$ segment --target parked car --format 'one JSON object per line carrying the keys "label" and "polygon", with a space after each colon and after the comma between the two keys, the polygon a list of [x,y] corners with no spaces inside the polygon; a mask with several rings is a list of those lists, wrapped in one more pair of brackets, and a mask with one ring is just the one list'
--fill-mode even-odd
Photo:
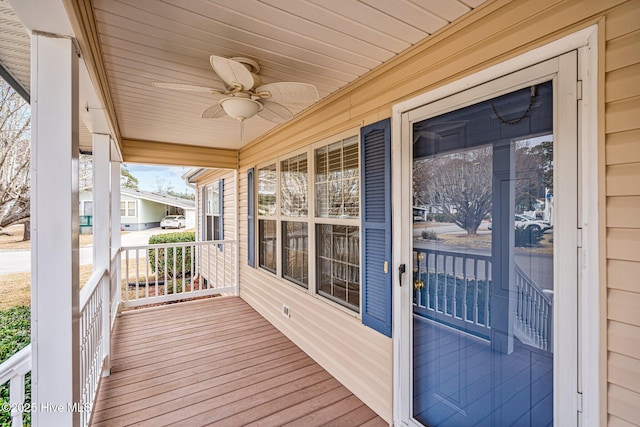
{"label": "parked car", "polygon": [[[516,214],[514,223],[515,227],[527,229],[533,231],[537,231],[543,233],[548,230],[552,228],[551,224],[547,221],[543,220],[540,220],[530,216],[522,214]],[[489,221],[488,229],[492,231],[492,221],[490,218]]]}
{"label": "parked car", "polygon": [[169,228],[184,228],[186,224],[186,220],[184,216],[180,215],[168,215],[161,220],[160,225],[162,229]]}
{"label": "parked car", "polygon": [[521,228],[538,231],[543,233],[548,230],[552,227],[548,221],[540,220],[530,216],[522,214],[515,214],[515,226]]}

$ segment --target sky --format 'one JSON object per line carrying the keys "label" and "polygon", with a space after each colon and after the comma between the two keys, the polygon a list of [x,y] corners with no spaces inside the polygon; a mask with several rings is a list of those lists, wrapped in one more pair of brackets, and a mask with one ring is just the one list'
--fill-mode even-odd
{"label": "sky", "polygon": [[139,189],[142,191],[158,191],[158,181],[160,180],[165,188],[170,184],[173,191],[181,193],[187,191],[193,194],[194,190],[186,185],[181,176],[191,168],[185,167],[176,167],[149,165],[142,164],[126,163],[127,168],[131,174],[139,180]]}

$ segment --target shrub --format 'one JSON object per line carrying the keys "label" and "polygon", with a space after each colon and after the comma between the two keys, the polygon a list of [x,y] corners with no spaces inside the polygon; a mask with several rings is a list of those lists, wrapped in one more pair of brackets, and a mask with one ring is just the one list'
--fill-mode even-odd
{"label": "shrub", "polygon": [[543,233],[539,228],[535,227],[523,227],[515,226],[515,247],[526,247],[537,246],[543,237]]}
{"label": "shrub", "polygon": [[[0,364],[30,343],[30,307],[15,307],[4,311],[0,311]],[[0,386],[0,405],[9,402],[9,383]],[[30,403],[31,389],[31,375],[29,372],[25,379],[25,402]],[[10,426],[11,422],[10,413],[7,411],[0,411],[0,425],[5,426]],[[26,425],[30,425],[30,414],[26,412],[23,416]]]}
{"label": "shrub", "polygon": [[[148,249],[148,255],[151,271],[157,274],[159,278],[165,275],[165,267],[166,269],[166,274],[168,278],[191,276],[191,257],[192,247],[167,248],[162,248],[157,250],[157,273],[156,270],[156,249]],[[177,232],[150,236],[149,240],[149,244],[167,244],[185,242],[195,242],[195,232]],[[174,269],[174,250],[175,252],[175,272]],[[184,272],[183,269],[183,258],[184,260]],[[167,262],[165,263],[165,257]]]}
{"label": "shrub", "polygon": [[438,240],[437,234],[435,231],[431,230],[423,230],[422,233],[422,238],[425,240]]}

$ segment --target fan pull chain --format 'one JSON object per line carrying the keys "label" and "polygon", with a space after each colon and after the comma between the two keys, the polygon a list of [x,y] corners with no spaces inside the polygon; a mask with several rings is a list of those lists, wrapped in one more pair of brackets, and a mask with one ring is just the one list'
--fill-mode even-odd
{"label": "fan pull chain", "polygon": [[534,103],[534,100],[536,96],[536,87],[531,85],[530,92],[530,97],[529,104],[527,109],[521,117],[509,120],[504,119],[497,110],[496,106],[494,105],[493,101],[490,101],[491,106],[494,113],[501,123],[508,125],[514,125],[519,123],[526,118],[530,111]]}

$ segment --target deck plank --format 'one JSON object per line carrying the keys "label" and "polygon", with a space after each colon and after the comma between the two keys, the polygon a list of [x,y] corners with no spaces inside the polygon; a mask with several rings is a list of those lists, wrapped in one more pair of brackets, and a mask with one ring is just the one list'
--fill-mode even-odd
{"label": "deck plank", "polygon": [[310,425],[388,425],[384,421],[242,300],[236,297],[220,297],[127,312],[118,318],[112,340],[112,374],[101,382],[91,422],[92,426],[222,425],[226,426],[245,425],[277,426],[287,424]]}

